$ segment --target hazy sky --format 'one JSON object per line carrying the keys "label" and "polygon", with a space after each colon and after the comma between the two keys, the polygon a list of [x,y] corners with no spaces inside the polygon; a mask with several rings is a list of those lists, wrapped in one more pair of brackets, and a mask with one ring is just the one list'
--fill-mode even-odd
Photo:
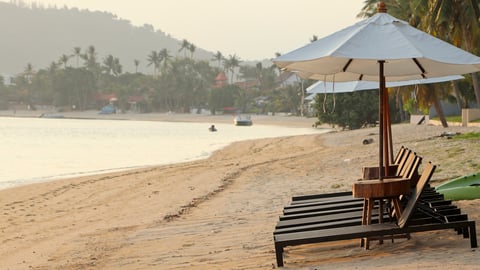
{"label": "hazy sky", "polygon": [[235,54],[243,60],[258,60],[266,58],[272,58],[276,52],[285,53],[306,44],[313,35],[322,37],[355,23],[360,20],[356,16],[363,6],[364,0],[34,0],[25,0],[26,3],[36,2],[46,6],[55,4],[59,8],[64,7],[104,11],[115,14],[120,18],[128,20],[135,25],[152,24],[155,29],[163,31],[180,40],[186,39],[198,47],[214,52],[219,51],[226,56]]}

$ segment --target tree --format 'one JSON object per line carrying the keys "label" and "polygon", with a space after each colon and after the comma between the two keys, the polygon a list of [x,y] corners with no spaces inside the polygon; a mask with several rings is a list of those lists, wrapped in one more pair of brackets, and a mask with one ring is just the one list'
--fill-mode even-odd
{"label": "tree", "polygon": [[97,60],[97,53],[95,47],[92,45],[87,48],[86,53],[81,56],[85,61],[85,65],[87,69],[91,71],[95,74],[99,74],[101,70],[101,68]]}
{"label": "tree", "polygon": [[79,59],[81,56],[81,48],[79,47],[74,47],[73,50],[73,56],[77,57],[76,58],[76,66],[78,69],[79,65]]}
{"label": "tree", "polygon": [[[477,45],[480,41],[480,29],[479,21],[480,17],[479,2],[475,0],[466,1],[464,0],[451,0],[447,1],[441,0],[428,1],[430,5],[423,22],[424,27],[431,33],[438,36],[447,41],[470,52],[478,54],[480,51]],[[476,101],[480,107],[480,86],[477,72],[472,74],[474,93],[475,91]]]}
{"label": "tree", "polygon": [[24,70],[24,73],[27,78],[31,78],[35,73],[33,66],[31,63],[27,63],[27,65]]}
{"label": "tree", "polygon": [[60,56],[59,60],[59,64],[62,64],[65,70],[67,67],[67,65],[70,58],[71,57],[65,54],[64,54]]}
{"label": "tree", "polygon": [[160,61],[160,63],[163,63],[162,68],[162,72],[163,72],[167,69],[170,62],[171,56],[166,48],[163,48],[158,54]]}
{"label": "tree", "polygon": [[183,49],[184,53],[184,57],[186,57],[186,51],[190,49],[189,46],[190,48],[190,42],[188,40],[184,39],[183,39],[182,43],[180,45],[180,49],[177,51],[181,52]]}
{"label": "tree", "polygon": [[136,59],[134,59],[135,71],[135,73],[138,73],[138,68],[140,64],[140,60]]}
{"label": "tree", "polygon": [[112,56],[113,55],[109,55],[103,60],[104,67],[103,67],[107,74],[117,76],[122,73],[122,66],[120,63],[119,59]]}
{"label": "tree", "polygon": [[93,94],[96,90],[95,85],[95,75],[90,71],[86,69],[79,69],[67,68],[56,73],[52,81],[52,88],[54,92],[54,96],[53,101],[55,106],[60,107],[65,107],[72,108],[74,104],[75,107],[81,110],[85,110],[87,108]]}
{"label": "tree", "polygon": [[[395,17],[409,22],[409,24],[435,36],[436,34],[428,30],[425,23],[428,19],[428,13],[430,5],[432,1],[424,0],[407,1],[405,0],[391,0],[387,1],[384,1],[388,9],[388,13]],[[436,104],[435,108],[439,117],[444,125],[444,127],[447,127],[447,122],[440,105],[439,98],[440,96],[436,94],[432,95],[427,95],[419,94],[417,99],[424,99],[427,103]],[[360,15],[371,16],[375,14],[377,5],[376,1],[370,0],[365,1],[366,5],[364,6]],[[431,90],[436,91],[434,86]],[[436,99],[438,100],[431,100]]]}
{"label": "tree", "polygon": [[225,86],[211,90],[209,100],[209,104],[212,114],[216,114],[216,111],[222,111],[226,107],[233,107],[235,104],[235,98],[241,90],[238,86],[234,85],[225,85]]}
{"label": "tree", "polygon": [[345,129],[357,129],[362,127],[367,124],[374,124],[378,119],[378,90],[367,91],[357,91],[348,93],[326,94],[317,94],[315,98],[315,107],[317,112],[319,121],[322,123],[328,123],[332,125],[337,125]]}
{"label": "tree", "polygon": [[196,49],[196,46],[192,43],[191,42],[188,48],[191,53],[191,58],[193,58],[194,53]]}
{"label": "tree", "polygon": [[147,60],[148,62],[147,67],[149,66],[153,66],[153,75],[156,76],[160,66],[161,60],[161,58],[158,52],[157,51],[153,51],[147,56]]}
{"label": "tree", "polygon": [[222,67],[222,62],[224,59],[223,54],[219,51],[217,51],[214,55],[212,59],[212,60],[217,61],[219,69],[220,68]]}
{"label": "tree", "polygon": [[52,74],[54,74],[58,69],[58,63],[54,61],[52,61],[49,66],[48,68],[48,72]]}
{"label": "tree", "polygon": [[228,70],[230,74],[230,83],[233,83],[233,77],[235,73],[235,69],[240,66],[240,58],[238,58],[235,54],[233,55],[229,55],[228,59],[226,59],[224,60],[224,64],[225,70]]}
{"label": "tree", "polygon": [[106,57],[105,57],[103,62],[104,66],[105,67],[103,67],[107,74],[113,74],[113,70],[115,69],[114,58],[111,54]]}

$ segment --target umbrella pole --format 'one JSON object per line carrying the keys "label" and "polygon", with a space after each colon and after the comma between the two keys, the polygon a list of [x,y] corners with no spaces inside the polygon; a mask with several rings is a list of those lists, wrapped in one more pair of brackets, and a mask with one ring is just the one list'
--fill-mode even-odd
{"label": "umbrella pole", "polygon": [[390,112],[388,94],[388,89],[386,92],[387,99],[386,97],[387,107],[387,120],[388,136],[389,144],[388,144],[390,156],[389,154],[389,161],[392,162],[394,161],[393,152],[393,142],[392,138],[391,121],[391,116]]}
{"label": "umbrella pole", "polygon": [[379,179],[383,181],[384,175],[384,168],[383,164],[384,158],[384,105],[383,107],[385,82],[384,73],[384,65],[385,61],[384,60],[380,60],[379,62],[378,60],[379,66],[379,79],[380,83],[379,96]]}
{"label": "umbrella pole", "polygon": [[[389,108],[388,97],[388,93],[386,88],[384,84],[383,89],[384,87],[384,95],[383,99],[384,109],[384,159],[385,171],[385,175],[388,176],[390,175],[390,145],[391,147],[390,118]],[[385,84],[385,79],[384,82]]]}

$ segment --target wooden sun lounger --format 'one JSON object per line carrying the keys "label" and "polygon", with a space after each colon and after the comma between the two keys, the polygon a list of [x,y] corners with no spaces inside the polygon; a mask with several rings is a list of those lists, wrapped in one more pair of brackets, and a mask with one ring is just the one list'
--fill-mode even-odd
{"label": "wooden sun lounger", "polygon": [[[340,227],[358,225],[362,224],[363,199],[358,198],[354,198],[350,195],[346,195],[351,199],[342,198],[345,196],[331,196],[331,194],[326,194],[320,199],[308,200],[308,202],[297,203],[285,207],[283,216],[280,216],[280,220],[277,224],[274,234],[297,231],[317,229],[333,227]],[[409,157],[409,165],[412,169],[417,170],[421,159],[415,155]],[[390,218],[392,216],[382,213],[382,220]],[[372,220],[373,223],[378,223],[378,218],[379,212]],[[378,207],[376,208],[378,212]]]}
{"label": "wooden sun lounger", "polygon": [[[285,206],[283,216],[279,217],[280,221],[277,224],[274,234],[300,230],[312,230],[313,228],[340,227],[345,226],[360,225],[362,222],[363,199],[353,197],[351,192],[346,192],[338,194],[324,194],[313,199],[306,197],[289,205]],[[411,177],[414,174],[410,171],[416,171],[422,159],[414,154],[409,157],[408,166],[411,170],[404,170],[405,176]],[[386,220],[392,216],[383,213],[381,218]],[[371,222],[378,223],[378,212]],[[283,228],[288,224],[289,228]],[[374,209],[379,209],[376,205]]]}
{"label": "wooden sun lounger", "polygon": [[[402,146],[396,156],[395,161],[394,167],[397,169],[393,177],[399,177],[408,178],[414,180],[411,182],[415,183],[418,178],[418,168],[421,164],[422,158],[416,155],[416,153]],[[335,200],[338,201],[342,200],[347,201],[358,200],[358,198],[352,198],[352,192],[348,191],[346,192],[341,192],[325,194],[318,194],[298,196],[293,197],[290,205],[285,206],[285,209],[292,207],[298,207],[297,204],[305,204],[305,205],[310,203],[314,204],[320,201],[331,201]],[[372,168],[368,170],[378,170],[378,168]]]}
{"label": "wooden sun lounger", "polygon": [[[352,192],[350,191],[346,191],[344,192],[328,193],[324,194],[302,195],[298,196],[294,196],[293,195],[291,204],[312,202],[314,201],[328,199],[336,197],[345,196],[350,196],[351,198]],[[402,157],[406,156],[406,153],[408,153],[407,148],[403,146],[402,145],[399,151],[398,151],[396,156],[395,159],[394,164],[399,164],[401,161]]]}
{"label": "wooden sun lounger", "polygon": [[[366,225],[359,225],[320,229],[309,230],[274,234],[274,239],[277,264],[279,267],[283,266],[283,252],[285,247],[290,246],[306,244],[362,238],[374,237],[381,237],[389,235],[402,235],[417,232],[450,229],[454,229],[462,232],[465,237],[470,237],[471,248],[477,247],[475,221],[470,221],[467,217],[445,218],[445,215],[436,217],[437,213],[427,205],[422,203],[422,208],[416,208],[418,203],[423,189],[433,174],[435,166],[429,163],[426,167],[416,186],[414,187],[402,213],[396,223],[392,222],[386,223]],[[416,209],[427,217],[420,221],[412,217]]]}
{"label": "wooden sun lounger", "polygon": [[[359,206],[361,203],[363,206],[363,200],[359,198],[355,198],[349,193],[334,193],[322,197],[318,196],[313,199],[306,199],[310,197],[304,197],[304,200],[292,200],[293,203],[284,207],[283,215],[302,214],[300,213],[317,212],[326,211],[334,209],[346,209]],[[421,162],[422,158],[411,152],[404,163],[405,164],[399,172],[397,177],[399,177],[417,180],[417,172]],[[364,182],[369,180],[360,180]]]}

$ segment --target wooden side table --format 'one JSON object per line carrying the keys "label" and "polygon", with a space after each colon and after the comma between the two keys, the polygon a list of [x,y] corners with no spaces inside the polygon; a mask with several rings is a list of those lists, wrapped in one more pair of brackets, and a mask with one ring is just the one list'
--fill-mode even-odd
{"label": "wooden side table", "polygon": [[362,215],[363,220],[362,224],[366,225],[371,224],[372,211],[374,202],[376,200],[382,201],[389,198],[392,202],[397,216],[401,215],[402,211],[400,203],[400,195],[405,195],[410,193],[410,179],[406,178],[388,178],[381,180],[377,179],[373,180],[359,180],[353,184],[353,196],[357,198],[364,198],[364,205]]}
{"label": "wooden side table", "polygon": [[[377,199],[379,203],[379,223],[383,223],[383,202],[386,200],[391,200],[393,205],[396,216],[400,217],[403,210],[400,203],[400,195],[405,195],[410,193],[410,179],[406,178],[388,178],[381,180],[377,179],[373,180],[359,180],[353,184],[353,196],[357,198],[363,198],[364,200],[362,215],[362,225],[367,225],[371,224],[373,206]],[[365,249],[369,249],[369,239],[362,239],[361,246],[365,245]],[[379,243],[383,243],[382,238]]]}

